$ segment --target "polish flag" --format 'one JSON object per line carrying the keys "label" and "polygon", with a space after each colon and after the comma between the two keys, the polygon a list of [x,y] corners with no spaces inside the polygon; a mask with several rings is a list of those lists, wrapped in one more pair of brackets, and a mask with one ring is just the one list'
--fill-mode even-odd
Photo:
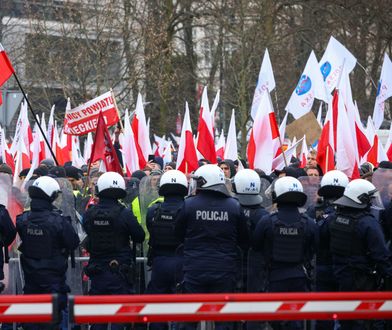
{"label": "polish flag", "polygon": [[336,169],[341,171],[347,175],[351,179],[355,179],[360,177],[358,166],[356,145],[354,141],[353,136],[348,128],[350,124],[349,125],[349,121],[343,100],[340,96],[338,91],[336,91],[334,97],[337,98],[338,113],[337,122],[337,142],[336,155]]}
{"label": "polish flag", "polygon": [[176,168],[186,174],[190,173],[198,168],[198,161],[192,133],[189,112],[188,103],[186,102],[184,119],[182,129],[178,151],[177,161]]}
{"label": "polish flag", "polygon": [[33,136],[32,151],[32,155],[33,155],[31,164],[30,169],[25,178],[21,190],[24,190],[25,185],[30,179],[33,175],[34,170],[39,167],[40,159],[40,132],[35,131]]}
{"label": "polish flag", "polygon": [[[14,69],[3,47],[0,42],[0,87],[9,79],[14,72]],[[2,103],[1,92],[0,95],[0,106]]]}
{"label": "polish flag", "polygon": [[28,160],[29,163],[31,155],[29,150],[33,140],[32,131],[28,118],[28,114],[27,103],[25,100],[21,105],[21,109],[18,118],[15,131],[13,142],[10,149],[11,152],[14,156],[18,150],[22,150],[19,144],[20,142],[24,144],[24,148],[27,152]]}
{"label": "polish flag", "polygon": [[32,157],[32,162],[33,160],[35,149],[34,140],[37,138],[39,141],[38,155],[39,161],[40,162],[45,159],[46,159],[45,146],[45,142],[39,129],[37,123],[35,123],[33,131],[33,142],[30,146],[30,150]]}
{"label": "polish flag", "polygon": [[233,108],[228,132],[225,149],[224,152],[224,159],[229,159],[234,161],[238,159],[237,138],[236,128],[235,123],[235,111]]}
{"label": "polish flag", "polygon": [[329,102],[328,110],[326,116],[324,124],[318,144],[317,149],[317,157],[316,157],[318,165],[320,166],[324,174],[331,170],[333,170],[335,166],[334,157],[334,148],[333,119],[334,119],[332,114],[333,112],[332,102]]}
{"label": "polish flag", "polygon": [[388,139],[387,142],[385,146],[386,153],[389,161],[392,161],[392,121],[391,123],[389,133]]}
{"label": "polish flag", "polygon": [[7,145],[6,140],[4,129],[1,126],[0,129],[0,142],[1,152],[1,156],[3,160],[7,165],[11,167],[13,173],[15,173],[15,164],[14,159]]}
{"label": "polish flag", "polygon": [[53,138],[54,120],[54,115],[55,105],[53,105],[51,109],[48,121],[47,132],[47,138],[51,147],[52,147],[53,142]]}
{"label": "polish flag", "polygon": [[132,128],[135,139],[135,142],[138,153],[139,164],[139,168],[142,169],[144,168],[148,160],[148,156],[153,153],[152,152],[149,135],[148,127],[146,121],[142,98],[140,92],[138,95],[135,113],[132,122]]}
{"label": "polish flag", "polygon": [[219,104],[220,98],[220,90],[218,90],[213,103],[211,110],[211,120],[213,131],[213,135],[215,138],[215,122],[216,110]]}
{"label": "polish flag", "polygon": [[122,146],[123,163],[127,173],[127,176],[129,176],[135,171],[140,169],[139,164],[138,153],[137,149],[134,135],[131,126],[129,116],[128,109],[126,109],[124,119],[124,140]]}
{"label": "polish flag", "polygon": [[307,156],[309,153],[309,152],[306,140],[306,135],[303,137],[301,150],[299,158],[300,162],[300,168],[304,168],[306,166],[307,162]]}
{"label": "polish flag", "polygon": [[272,167],[272,162],[274,158],[274,152],[272,147],[275,143],[275,139],[279,138],[279,131],[272,105],[269,92],[265,92],[262,96],[253,126],[251,131],[250,138],[248,145],[247,154],[250,168],[253,169],[258,168],[264,171],[267,175],[271,173]]}
{"label": "polish flag", "polygon": [[373,121],[369,115],[368,119],[367,134],[368,138],[372,143],[372,145],[365,157],[366,158],[368,162],[372,163],[373,165],[377,167],[380,162],[383,161],[388,161],[388,158],[386,153],[381,143],[377,134],[376,135],[376,130]]}
{"label": "polish flag", "polygon": [[211,115],[209,106],[208,101],[207,90],[207,86],[205,86],[203,91],[200,112],[199,118],[198,129],[197,149],[203,157],[212,163],[216,163],[216,154],[215,149],[213,128]]}
{"label": "polish flag", "polygon": [[216,151],[217,157],[218,157],[223,160],[224,158],[224,153],[225,147],[226,141],[225,143],[225,138],[223,130],[222,130],[217,144],[216,147]]}
{"label": "polish flag", "polygon": [[172,145],[171,141],[166,141],[166,143],[162,157],[163,159],[164,164],[166,164],[170,162],[172,162]]}
{"label": "polish flag", "polygon": [[357,107],[352,98],[352,93],[350,81],[349,76],[346,69],[345,65],[342,70],[341,78],[339,88],[339,99],[342,99],[347,112],[348,122],[352,137],[354,142],[355,147],[355,156],[358,164],[360,164],[361,159],[366,153],[370,148],[370,144],[365,134],[365,131],[361,122],[359,112]]}

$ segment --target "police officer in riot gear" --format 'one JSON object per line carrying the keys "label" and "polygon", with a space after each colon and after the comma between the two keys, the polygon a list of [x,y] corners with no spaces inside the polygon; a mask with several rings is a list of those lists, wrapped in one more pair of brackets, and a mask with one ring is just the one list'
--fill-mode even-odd
{"label": "police officer in riot gear", "polygon": [[[164,201],[156,203],[147,210],[147,228],[150,234],[149,245],[150,249],[149,254],[149,263],[152,267],[151,280],[148,285],[146,293],[153,294],[162,294],[175,293],[177,284],[182,281],[182,258],[179,254],[178,248],[181,243],[174,232],[176,216],[184,204],[184,196],[186,196],[188,191],[188,183],[185,174],[177,170],[171,170],[166,172],[161,176],[159,190],[159,195],[164,197]],[[166,329],[168,324],[160,323],[151,323],[150,329]]]}
{"label": "police officer in riot gear", "polygon": [[[375,271],[381,276],[389,279],[392,275],[392,266],[389,252],[386,245],[380,224],[370,212],[370,208],[372,203],[372,199],[377,191],[374,185],[368,181],[363,179],[357,179],[350,182],[345,189],[342,197],[335,201],[337,208],[336,216],[334,216],[329,225],[330,235],[330,247],[332,255],[335,276],[338,281],[340,291],[371,291],[377,289],[377,277]],[[341,321],[341,329],[358,329],[364,326],[364,322],[358,321]]]}
{"label": "police officer in riot gear", "polygon": [[[254,170],[248,169],[244,169],[237,172],[237,173],[234,177],[232,184],[235,198],[237,198],[243,209],[244,214],[247,219],[248,228],[251,235],[253,233],[259,220],[268,213],[261,204],[263,200],[260,194],[261,181],[259,175]],[[260,275],[260,271],[264,269],[262,263],[263,259],[261,254],[250,250],[248,257],[244,259],[250,267],[246,267],[247,271],[245,274],[245,283],[247,283],[247,292],[259,292],[264,289],[260,285],[264,282]]]}
{"label": "police officer in riot gear", "polygon": [[[269,292],[300,292],[308,290],[309,271],[310,263],[315,253],[318,239],[317,227],[313,220],[299,212],[298,208],[305,204],[307,197],[303,192],[302,184],[295,178],[286,176],[275,181],[272,194],[273,202],[277,203],[277,212],[263,217],[258,223],[252,237],[252,246],[257,251],[262,251],[264,255],[267,268],[267,273],[268,283],[267,288]],[[282,322],[275,328],[284,329],[302,329],[300,322],[292,322],[286,323]]]}
{"label": "police officer in riot gear", "polygon": [[[66,273],[68,266],[68,258],[70,254],[79,244],[79,238],[72,225],[70,217],[65,217],[55,210],[52,204],[60,192],[59,184],[53,178],[46,176],[42,176],[35,180],[32,185],[28,188],[28,192],[31,199],[30,210],[17,217],[16,223],[17,231],[22,241],[19,249],[21,253],[20,259],[25,279],[24,294],[31,294],[55,293],[59,294],[59,310],[65,310],[66,306],[66,294],[71,291],[66,283]],[[45,329],[44,325],[25,325],[23,329]]]}
{"label": "police officer in riot gear", "polygon": [[[133,274],[134,262],[130,242],[130,238],[135,243],[141,243],[144,241],[145,233],[130,210],[121,205],[118,200],[126,196],[125,182],[122,176],[115,172],[107,172],[100,176],[97,182],[97,194],[99,198],[98,204],[90,207],[84,215],[84,219],[83,226],[87,234],[86,243],[86,248],[90,255],[90,259],[85,271],[91,280],[91,288],[89,292],[91,295],[106,294],[130,294],[134,292],[133,284]],[[107,329],[107,325],[93,325],[90,329]],[[112,325],[111,329],[122,329],[122,326],[116,325]]]}
{"label": "police officer in riot gear", "polygon": [[[316,254],[316,290],[321,292],[326,291],[334,292],[338,291],[338,283],[335,278],[333,270],[332,255],[331,257],[329,242],[329,223],[330,221],[336,213],[336,205],[333,204],[335,200],[342,196],[345,188],[349,182],[348,177],[342,172],[337,170],[333,170],[328,172],[323,176],[317,193],[320,197],[317,204],[308,209],[307,213],[313,218],[315,218],[319,229],[319,245]],[[317,329],[332,329],[335,321],[317,321]]]}
{"label": "police officer in riot gear", "polygon": [[[216,165],[206,164],[195,171],[194,180],[197,180],[197,186],[196,195],[186,199],[183,207],[177,217],[176,231],[179,237],[184,243],[184,292],[192,293],[234,292],[235,280],[238,273],[238,245],[246,247],[248,240],[248,232],[245,217],[238,201],[231,197],[225,185],[225,179],[223,171]],[[222,324],[217,324],[215,328],[221,328]],[[196,325],[187,324],[186,327],[192,327]]]}

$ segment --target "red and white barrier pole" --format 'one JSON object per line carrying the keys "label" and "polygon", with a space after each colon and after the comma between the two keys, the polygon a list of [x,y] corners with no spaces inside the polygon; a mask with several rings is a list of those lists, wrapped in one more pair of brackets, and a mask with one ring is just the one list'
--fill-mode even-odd
{"label": "red and white barrier pole", "polygon": [[57,295],[45,295],[0,295],[0,322],[11,323],[15,322],[22,323],[50,323],[57,320]]}
{"label": "red and white barrier pole", "polygon": [[70,296],[70,311],[73,323],[115,323],[183,321],[187,322],[206,321],[264,320],[308,320],[315,319],[319,320],[334,319],[392,319],[392,292],[357,292],[337,293],[279,293],[257,294],[193,294],[171,295],[83,296]]}

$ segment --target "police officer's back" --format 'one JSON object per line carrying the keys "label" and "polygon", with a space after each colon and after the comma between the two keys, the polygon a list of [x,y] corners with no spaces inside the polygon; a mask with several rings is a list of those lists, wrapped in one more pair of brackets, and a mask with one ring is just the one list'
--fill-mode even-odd
{"label": "police officer's back", "polygon": [[[316,255],[316,275],[315,277],[316,291],[324,292],[326,291],[335,292],[339,290],[338,282],[334,276],[332,258],[329,243],[329,223],[336,213],[336,205],[333,204],[335,200],[341,197],[349,181],[348,177],[342,172],[337,170],[333,170],[326,173],[323,177],[320,183],[320,187],[317,192],[320,199],[317,205],[312,207],[314,212],[307,212],[315,218],[319,231],[319,243]],[[331,320],[324,321],[317,321],[317,329],[332,329],[335,321]]]}
{"label": "police officer's back", "polygon": [[197,181],[197,195],[185,200],[184,206],[179,214],[176,229],[179,236],[184,242],[184,292],[230,292],[234,291],[235,276],[238,271],[237,266],[238,250],[237,245],[246,245],[248,240],[248,234],[245,217],[238,201],[231,197],[226,187],[223,171],[215,165],[208,164],[200,167],[194,174]]}
{"label": "police officer's back", "polygon": [[375,283],[371,273],[376,269],[383,276],[392,276],[392,268],[390,260],[390,254],[387,248],[380,224],[370,212],[371,201],[373,196],[376,192],[375,186],[367,180],[357,179],[350,182],[347,186],[342,197],[334,202],[338,207],[336,215],[331,221],[329,226],[330,234],[330,246],[333,259],[335,275],[337,276],[341,290],[371,290],[375,289]]}
{"label": "police officer's back", "polygon": [[18,216],[16,222],[17,226],[17,230],[22,242],[19,248],[22,254],[20,258],[25,280],[24,293],[30,294],[37,293],[60,293],[60,309],[65,309],[65,294],[71,290],[66,284],[66,273],[68,266],[68,259],[70,252],[76,248],[79,244],[79,238],[72,226],[70,217],[62,217],[59,212],[55,210],[52,204],[60,192],[60,188],[56,180],[50,177],[42,176],[34,181],[28,190],[31,201],[30,206],[31,210]]}
{"label": "police officer's back", "polygon": [[[248,169],[245,169],[238,171],[233,180],[233,190],[237,199],[240,203],[247,221],[249,232],[252,236],[257,224],[262,217],[268,214],[262,205],[263,199],[260,194],[261,180],[258,174],[254,170]],[[262,253],[254,251],[251,248],[244,257],[244,284],[247,292],[260,292],[264,290],[265,277],[264,270],[264,259]]]}
{"label": "police officer's back", "polygon": [[[14,241],[16,234],[16,229],[8,212],[5,206],[0,204],[0,281],[4,279],[4,273],[3,268],[4,262],[8,262],[8,246]],[[0,292],[4,289],[4,284],[0,282]]]}
{"label": "police officer's back", "polygon": [[97,180],[97,188],[99,200],[98,204],[90,207],[84,215],[84,219],[83,226],[87,234],[86,243],[86,248],[90,255],[90,259],[85,271],[91,280],[91,287],[90,294],[125,294],[133,292],[133,280],[132,275],[134,260],[130,243],[131,238],[134,243],[140,243],[144,241],[145,234],[132,212],[119,203],[118,199],[125,197],[126,193],[125,188],[125,182],[123,178],[120,174],[113,172],[106,172]]}
{"label": "police officer's back", "polygon": [[[151,266],[151,279],[147,288],[146,293],[153,294],[162,294],[175,293],[178,285],[182,280],[182,253],[178,250],[181,243],[175,234],[175,225],[176,217],[183,205],[184,199],[188,191],[188,183],[185,174],[177,170],[169,170],[162,175],[160,179],[159,190],[159,195],[164,197],[163,202],[158,202],[148,208],[146,221],[149,234],[149,263]],[[150,325],[150,329],[166,329],[168,324],[162,323],[154,323]]]}
{"label": "police officer's back", "polygon": [[299,212],[298,207],[303,206],[307,198],[303,191],[302,185],[297,179],[290,177],[281,177],[274,183],[273,200],[277,205],[278,211],[261,219],[257,225],[252,238],[253,249],[263,251],[268,269],[268,291],[273,292],[307,291],[307,275],[305,271],[315,253],[318,237],[317,232],[317,228],[313,220]]}
{"label": "police officer's back", "polygon": [[[392,265],[390,259],[390,254],[387,248],[382,231],[381,226],[374,216],[370,212],[371,201],[376,191],[375,186],[367,180],[361,179],[357,179],[350,182],[345,189],[344,195],[334,202],[338,206],[336,214],[330,222],[329,226],[330,234],[330,245],[333,261],[334,272],[339,284],[339,291],[372,291],[377,289],[378,277],[390,278],[392,275]],[[364,321],[341,321],[341,329],[356,329],[365,328]],[[372,328],[376,328],[376,324],[373,324]]]}
{"label": "police officer's back", "polygon": [[333,274],[332,261],[332,257],[330,252],[329,239],[329,223],[336,213],[336,205],[332,204],[339,198],[342,197],[345,188],[349,182],[348,178],[342,171],[334,170],[326,173],[322,178],[318,192],[318,194],[321,198],[318,205],[316,205],[314,215],[319,231],[319,244],[316,255],[316,287],[317,291],[335,291],[338,289],[336,281]]}

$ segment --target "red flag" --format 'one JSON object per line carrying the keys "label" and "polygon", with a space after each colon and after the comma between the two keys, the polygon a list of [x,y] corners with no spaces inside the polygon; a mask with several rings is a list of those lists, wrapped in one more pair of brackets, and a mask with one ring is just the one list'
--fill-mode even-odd
{"label": "red flag", "polygon": [[[330,170],[333,170],[335,166],[334,157],[334,150],[332,146],[334,145],[334,138],[332,130],[332,122],[333,120],[331,103],[329,106],[325,121],[318,144],[317,149],[317,162],[321,168],[324,174]],[[335,100],[336,104],[337,106],[337,102]]]}
{"label": "red flag", "polygon": [[10,77],[14,72],[14,69],[4,49],[0,43],[0,86],[2,86]]}
{"label": "red flag", "polygon": [[94,144],[92,148],[90,164],[98,160],[102,160],[104,163],[107,171],[117,172],[123,176],[123,172],[116,153],[113,146],[108,130],[103,117],[102,112],[100,112],[98,119],[97,128],[95,134]]}

